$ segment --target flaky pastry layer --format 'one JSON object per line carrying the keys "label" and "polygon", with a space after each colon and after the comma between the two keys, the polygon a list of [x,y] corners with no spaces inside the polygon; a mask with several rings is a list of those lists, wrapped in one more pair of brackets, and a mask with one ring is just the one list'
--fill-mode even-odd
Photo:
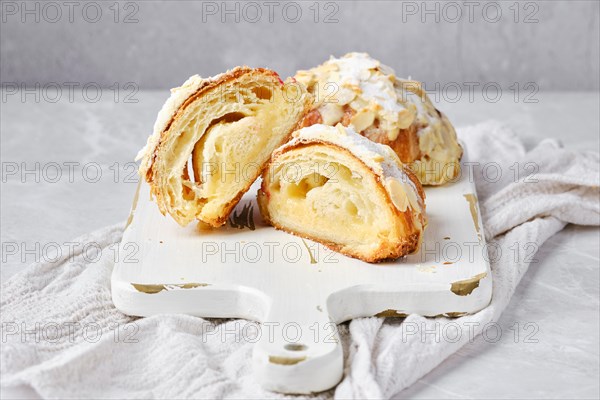
{"label": "flaky pastry layer", "polygon": [[259,175],[274,149],[285,142],[309,107],[311,97],[303,86],[291,80],[283,82],[275,72],[265,69],[254,69],[247,67],[238,67],[226,73],[207,79],[194,76],[187,80],[181,88],[172,89],[172,94],[159,113],[154,128],[154,132],[137,157],[142,159],[139,173],[150,185],[152,194],[161,212],[169,214],[183,227],[195,218],[215,227],[224,224],[230,212]]}
{"label": "flaky pastry layer", "polygon": [[269,164],[263,173],[263,182],[258,194],[259,208],[264,218],[276,228],[319,242],[340,253],[369,262],[376,262],[401,257],[419,249],[426,221],[425,210],[425,194],[416,176],[403,165],[395,153],[388,147],[370,141],[354,131],[339,124],[335,127],[318,124],[294,132],[292,140],[275,151]]}

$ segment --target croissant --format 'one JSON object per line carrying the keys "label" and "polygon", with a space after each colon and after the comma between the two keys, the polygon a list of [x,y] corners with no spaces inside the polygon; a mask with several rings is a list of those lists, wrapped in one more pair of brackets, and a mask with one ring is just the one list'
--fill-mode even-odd
{"label": "croissant", "polygon": [[258,192],[258,205],[264,219],[278,229],[322,243],[334,251],[369,262],[376,262],[400,257],[418,250],[426,223],[425,210],[425,194],[416,176],[402,164],[398,157],[389,147],[372,142],[357,133],[350,127],[316,124],[294,132],[292,140],[275,151],[269,164],[263,172],[262,185]]}
{"label": "croissant", "polygon": [[290,79],[284,83],[273,70],[238,67],[232,70],[208,79],[192,76],[181,87],[174,89],[159,113],[151,136],[137,158],[142,160],[139,173],[150,184],[151,192],[162,214],[170,214],[176,222],[184,226],[196,218],[216,228],[225,223],[228,215],[259,175],[274,149],[286,141],[309,107],[312,99],[303,86]]}
{"label": "croissant", "polygon": [[394,70],[372,58],[367,53],[350,53],[340,58],[332,58],[321,65],[306,71],[298,71],[295,78],[306,86],[311,94],[315,95],[315,102],[312,109],[303,120],[302,126],[309,126],[316,123],[331,125],[341,123],[346,126],[352,126],[356,131],[373,141],[390,146],[407,165],[416,173],[423,185],[440,185],[453,180],[459,175],[462,149],[457,140],[455,131],[447,117],[435,108],[419,82],[396,78]]}

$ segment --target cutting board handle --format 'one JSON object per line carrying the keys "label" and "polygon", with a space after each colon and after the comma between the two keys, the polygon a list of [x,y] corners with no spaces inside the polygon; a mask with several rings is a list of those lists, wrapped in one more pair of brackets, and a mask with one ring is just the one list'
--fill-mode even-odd
{"label": "cutting board handle", "polygon": [[263,388],[274,391],[288,393],[307,394],[327,390],[338,384],[343,375],[343,352],[336,324],[331,322],[326,307],[314,306],[315,302],[306,299],[301,302],[297,301],[293,302],[289,299],[272,300],[266,317],[261,324],[261,334],[253,353],[254,372],[257,380]]}

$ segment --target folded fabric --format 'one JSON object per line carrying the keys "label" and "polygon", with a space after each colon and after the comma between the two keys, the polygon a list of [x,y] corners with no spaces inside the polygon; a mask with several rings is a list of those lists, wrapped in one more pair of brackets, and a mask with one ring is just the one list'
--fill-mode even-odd
{"label": "folded fabric", "polygon": [[[116,310],[111,301],[110,276],[115,256],[114,248],[121,238],[121,225],[99,230],[73,241],[82,244],[95,242],[101,251],[96,258],[86,254],[81,246],[73,251],[66,249],[52,262],[36,263],[2,284],[0,311],[2,326],[1,372],[3,385],[31,385],[43,398],[281,398],[286,396],[263,391],[253,380],[251,362],[252,344],[243,333],[249,320],[210,320],[182,315],[159,315],[147,318],[130,318]],[[490,305],[478,313],[456,319],[432,318],[410,315],[401,323],[387,321],[382,318],[362,318],[339,326],[346,356],[345,378],[336,388],[314,397],[321,398],[388,398],[409,386],[467,343],[471,335],[463,335],[457,340],[436,340],[430,335],[406,335],[403,326],[417,323],[421,330],[443,330],[449,324],[472,324],[477,335],[487,323],[498,319],[528,267],[528,259],[508,257],[510,245],[529,243],[539,246],[568,223],[598,225],[600,217],[599,192],[599,158],[597,153],[567,151],[554,140],[544,140],[528,153],[519,139],[509,128],[493,121],[458,130],[472,163],[468,168],[476,181],[486,236],[491,248],[505,250],[502,257],[491,257],[493,277],[493,298]]]}

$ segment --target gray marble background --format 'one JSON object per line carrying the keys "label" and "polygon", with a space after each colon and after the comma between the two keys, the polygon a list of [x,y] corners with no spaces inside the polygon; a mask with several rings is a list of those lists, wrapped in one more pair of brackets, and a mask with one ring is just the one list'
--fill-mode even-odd
{"label": "gray marble background", "polygon": [[[320,63],[331,54],[340,55],[348,51],[367,51],[396,69],[399,74],[425,81],[427,91],[436,89],[435,85],[496,82],[505,88],[498,102],[487,101],[479,89],[471,100],[464,90],[458,101],[452,93],[430,96],[458,128],[491,119],[503,120],[521,136],[529,148],[544,138],[559,138],[568,149],[580,151],[599,149],[600,114],[599,79],[599,1],[523,1],[514,6],[515,1],[469,2],[474,7],[470,23],[467,2],[434,2],[426,2],[429,10],[439,9],[439,14],[425,14],[423,2],[321,2],[316,23],[314,1],[298,2],[303,14],[296,23],[293,5],[282,15],[284,3],[275,1],[272,24],[264,1],[258,1],[263,13],[255,24],[256,14],[239,2],[239,23],[235,22],[236,14],[228,14],[226,23],[221,23],[221,2],[178,1],[174,2],[134,1],[88,3],[74,0],[72,14],[64,1],[0,1],[0,80],[6,87],[0,91],[0,156],[3,167],[16,167],[14,174],[3,171],[0,194],[1,243],[18,245],[17,253],[3,254],[0,273],[1,282],[42,258],[47,245],[67,243],[80,235],[113,223],[125,223],[136,186],[134,156],[144,144],[169,89],[196,72],[206,77],[240,64],[272,67],[285,76]],[[506,335],[497,343],[476,342],[465,347],[397,397],[402,398],[599,398],[598,370],[600,305],[598,273],[600,229],[570,225],[547,242],[540,250],[499,322]],[[511,326],[533,322],[539,327],[539,343],[529,344],[512,340]],[[38,398],[30,387],[0,388],[0,398]],[[81,87],[91,82],[106,86],[97,102],[86,99]],[[49,82],[78,84],[72,100],[64,90],[56,99]],[[98,181],[86,180],[85,167],[94,165],[102,169]],[[41,85],[44,89],[26,93],[12,90],[21,85]],[[482,15],[487,3],[496,4],[503,12],[497,23],[494,4]],[[335,10],[337,22],[325,23],[324,18]],[[455,22],[454,5],[460,6],[463,16]],[[529,82],[536,83],[539,94],[523,87]],[[45,170],[58,164],[61,179],[54,180],[55,169]],[[72,180],[67,165],[76,164]],[[94,4],[100,4],[101,15],[98,20]],[[522,91],[515,97],[515,82]],[[55,3],[60,7],[61,16],[56,15]],[[120,88],[116,100],[114,85]]]}
{"label": "gray marble background", "polygon": [[75,2],[51,1],[6,1],[2,0],[1,53],[1,79],[4,84],[23,83],[28,85],[73,82],[94,82],[104,86],[133,82],[141,89],[173,88],[194,73],[209,76],[240,64],[270,67],[287,76],[299,69],[314,66],[333,54],[338,56],[350,51],[364,51],[394,67],[399,75],[412,77],[426,82],[428,90],[451,83],[496,82],[506,88],[533,82],[542,90],[599,90],[599,23],[600,7],[598,1],[450,1],[323,1],[270,1],[243,2],[199,1],[119,1]]}

